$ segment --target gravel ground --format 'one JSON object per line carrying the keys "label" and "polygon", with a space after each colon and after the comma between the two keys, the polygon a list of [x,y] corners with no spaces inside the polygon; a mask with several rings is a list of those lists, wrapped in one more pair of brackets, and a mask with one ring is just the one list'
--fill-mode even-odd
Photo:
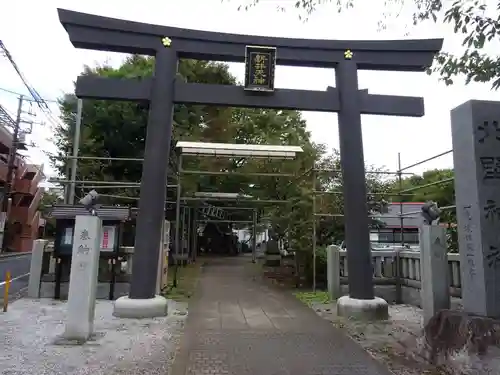
{"label": "gravel ground", "polygon": [[177,348],[187,314],[187,305],[170,302],[168,317],[149,319],[120,319],[112,316],[113,305],[112,301],[97,301],[95,321],[95,337],[83,345],[63,345],[57,344],[59,336],[63,333],[66,309],[64,301],[21,299],[9,305],[8,313],[0,313],[0,370],[2,375],[80,375],[87,374],[98,375],[167,374]]}
{"label": "gravel ground", "polygon": [[315,302],[311,307],[323,318],[330,321],[339,328],[343,329],[375,358],[384,363],[397,375],[419,375],[423,374],[436,375],[442,375],[441,371],[407,354],[421,335],[423,324],[422,309],[409,305],[389,305],[389,312],[390,320],[383,322],[368,322],[344,319],[337,316],[335,303],[320,304]]}

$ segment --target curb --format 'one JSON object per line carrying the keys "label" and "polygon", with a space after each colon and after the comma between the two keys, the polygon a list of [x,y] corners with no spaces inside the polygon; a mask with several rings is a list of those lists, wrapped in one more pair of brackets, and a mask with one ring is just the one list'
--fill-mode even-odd
{"label": "curb", "polygon": [[24,253],[12,253],[0,254],[0,261],[7,259],[18,258],[24,257],[32,254],[30,253],[32,252],[28,252]]}

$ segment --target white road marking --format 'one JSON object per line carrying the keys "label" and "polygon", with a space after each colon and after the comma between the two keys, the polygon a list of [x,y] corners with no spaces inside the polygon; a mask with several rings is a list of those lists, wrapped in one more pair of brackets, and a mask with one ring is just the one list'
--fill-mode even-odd
{"label": "white road marking", "polygon": [[[22,275],[11,279],[11,282],[27,276],[29,276],[30,273],[27,273]],[[6,281],[2,281],[4,282],[0,282],[0,287],[6,284]]]}
{"label": "white road marking", "polygon": [[6,256],[4,257],[0,256],[0,263],[2,262],[6,262],[18,260],[23,260],[30,255],[32,254],[30,253],[28,254],[19,255],[13,256]]}

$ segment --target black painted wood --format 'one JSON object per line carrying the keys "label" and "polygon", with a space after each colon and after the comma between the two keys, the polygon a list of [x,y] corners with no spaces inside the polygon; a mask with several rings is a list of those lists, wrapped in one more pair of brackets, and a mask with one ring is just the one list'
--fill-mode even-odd
{"label": "black painted wood", "polygon": [[[284,89],[277,89],[272,93],[256,93],[245,91],[242,86],[236,86],[190,83],[186,83],[178,79],[175,84],[174,102],[178,103],[240,107],[283,109],[293,109],[307,111],[330,112],[338,112],[340,108],[338,90],[329,86],[326,91],[319,91]],[[77,78],[76,95],[80,98],[85,98],[128,101],[149,101],[152,79],[119,79],[91,76],[81,76]],[[418,97],[411,97],[369,94],[367,90],[358,90],[361,97],[361,114],[406,116],[411,117],[420,117],[424,115],[424,106],[423,99]]]}
{"label": "black painted wood", "polygon": [[277,47],[277,65],[283,65],[322,68],[333,68],[339,62],[344,60],[344,51],[350,49],[354,54],[359,69],[405,71],[423,71],[432,64],[434,56],[442,47],[443,39],[397,40],[356,41],[298,39],[243,35],[212,32],[146,24],[76,12],[58,8],[59,18],[66,30],[74,46],[78,48],[138,54],[154,55],[155,51],[162,48],[161,39],[166,36],[172,39],[171,47],[176,50],[180,58],[235,62],[245,62],[245,46],[250,45]]}

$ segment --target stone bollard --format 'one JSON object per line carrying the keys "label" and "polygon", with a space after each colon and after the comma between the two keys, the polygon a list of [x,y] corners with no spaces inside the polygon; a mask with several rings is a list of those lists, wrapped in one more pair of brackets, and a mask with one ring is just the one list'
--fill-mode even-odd
{"label": "stone bollard", "polygon": [[431,317],[441,310],[450,309],[450,294],[448,272],[448,264],[446,240],[446,229],[437,225],[429,225],[423,224],[420,230],[420,255],[421,277],[421,295],[422,307],[424,311],[424,325],[428,322]]}
{"label": "stone bollard", "polygon": [[55,274],[56,270],[57,259],[55,258],[53,253],[50,254],[49,264],[49,268],[48,273],[51,274]]}
{"label": "stone bollard", "polygon": [[47,240],[34,240],[33,244],[30,267],[30,271],[27,294],[28,298],[40,298],[40,285],[42,273],[42,267],[44,251],[46,246],[48,242]]}
{"label": "stone bollard", "polygon": [[96,216],[82,216],[78,215],[75,219],[75,224],[69,287],[68,297],[66,322],[63,337],[68,340],[75,340],[79,342],[86,342],[93,333],[96,298],[100,245],[102,223],[100,218]]}
{"label": "stone bollard", "polygon": [[327,273],[328,293],[331,300],[336,300],[341,296],[340,273],[340,247],[335,245],[331,245],[327,247]]}

